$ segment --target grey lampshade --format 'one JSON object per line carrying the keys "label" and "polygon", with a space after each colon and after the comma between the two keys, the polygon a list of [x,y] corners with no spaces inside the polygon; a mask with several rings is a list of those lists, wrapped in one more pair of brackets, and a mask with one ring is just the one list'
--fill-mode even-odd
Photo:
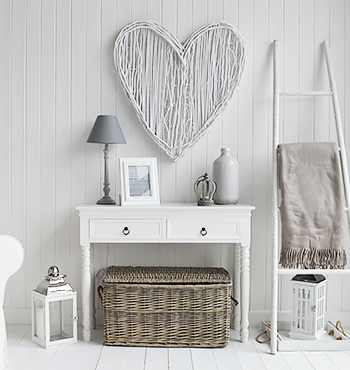
{"label": "grey lampshade", "polygon": [[116,116],[112,115],[99,115],[96,120],[89,136],[86,142],[93,143],[118,144],[126,144],[126,141],[118,121]]}

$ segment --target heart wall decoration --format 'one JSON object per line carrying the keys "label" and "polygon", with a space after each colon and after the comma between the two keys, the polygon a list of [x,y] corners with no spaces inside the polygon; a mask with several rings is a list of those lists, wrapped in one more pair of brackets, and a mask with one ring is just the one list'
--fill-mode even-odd
{"label": "heart wall decoration", "polygon": [[123,28],[116,39],[114,53],[115,67],[119,74],[122,86],[135,111],[143,127],[153,140],[175,161],[197,142],[226,107],[228,102],[239,85],[245,64],[245,48],[243,40],[237,29],[225,22],[217,22],[206,25],[198,30],[183,44],[168,30],[155,22],[145,21],[136,21]]}

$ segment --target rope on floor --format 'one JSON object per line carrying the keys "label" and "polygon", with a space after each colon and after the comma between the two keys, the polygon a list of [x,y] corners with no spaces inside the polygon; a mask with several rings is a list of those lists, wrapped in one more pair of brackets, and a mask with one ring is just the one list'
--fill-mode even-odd
{"label": "rope on floor", "polygon": [[[270,341],[270,338],[266,339],[267,340],[262,341],[259,339],[262,335],[267,334],[267,330],[261,333],[255,338],[257,342],[263,344],[261,343],[266,343]],[[268,321],[267,323],[266,321],[265,326],[271,330],[271,325]]]}

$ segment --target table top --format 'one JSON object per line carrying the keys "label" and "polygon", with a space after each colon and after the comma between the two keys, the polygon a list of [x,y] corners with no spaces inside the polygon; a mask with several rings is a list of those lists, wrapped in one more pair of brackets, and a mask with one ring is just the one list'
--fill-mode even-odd
{"label": "table top", "polygon": [[122,207],[118,205],[107,205],[87,204],[83,204],[76,206],[76,210],[95,210],[99,209],[104,210],[120,210],[120,211],[128,209],[160,209],[164,210],[169,209],[196,209],[200,210],[202,209],[206,211],[222,209],[239,210],[248,210],[252,211],[256,208],[251,205],[242,204],[230,205],[217,205],[215,204],[211,206],[199,206],[195,203],[162,203],[158,206],[124,206]]}

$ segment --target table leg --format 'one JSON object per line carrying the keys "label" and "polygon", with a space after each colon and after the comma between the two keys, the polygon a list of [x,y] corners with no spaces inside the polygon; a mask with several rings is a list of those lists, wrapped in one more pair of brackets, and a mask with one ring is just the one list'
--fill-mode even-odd
{"label": "table leg", "polygon": [[241,297],[241,290],[240,292],[241,286],[241,248],[240,244],[234,244],[234,256],[233,283],[233,296],[239,303],[234,309],[233,329],[236,330],[240,330],[241,328],[240,324],[241,320],[241,303],[240,305]]}
{"label": "table leg", "polygon": [[96,314],[95,295],[96,291],[95,280],[94,255],[93,251],[94,252],[93,248],[90,248],[90,277],[91,281],[90,292],[90,329],[96,329]]}
{"label": "table leg", "polygon": [[249,311],[250,284],[250,246],[241,246],[241,306],[241,329],[240,336],[243,343],[247,342],[249,337],[249,321],[248,317]]}
{"label": "table leg", "polygon": [[83,340],[88,343],[91,339],[90,319],[91,309],[91,280],[90,249],[90,245],[85,246],[81,246],[82,272],[82,310]]}

